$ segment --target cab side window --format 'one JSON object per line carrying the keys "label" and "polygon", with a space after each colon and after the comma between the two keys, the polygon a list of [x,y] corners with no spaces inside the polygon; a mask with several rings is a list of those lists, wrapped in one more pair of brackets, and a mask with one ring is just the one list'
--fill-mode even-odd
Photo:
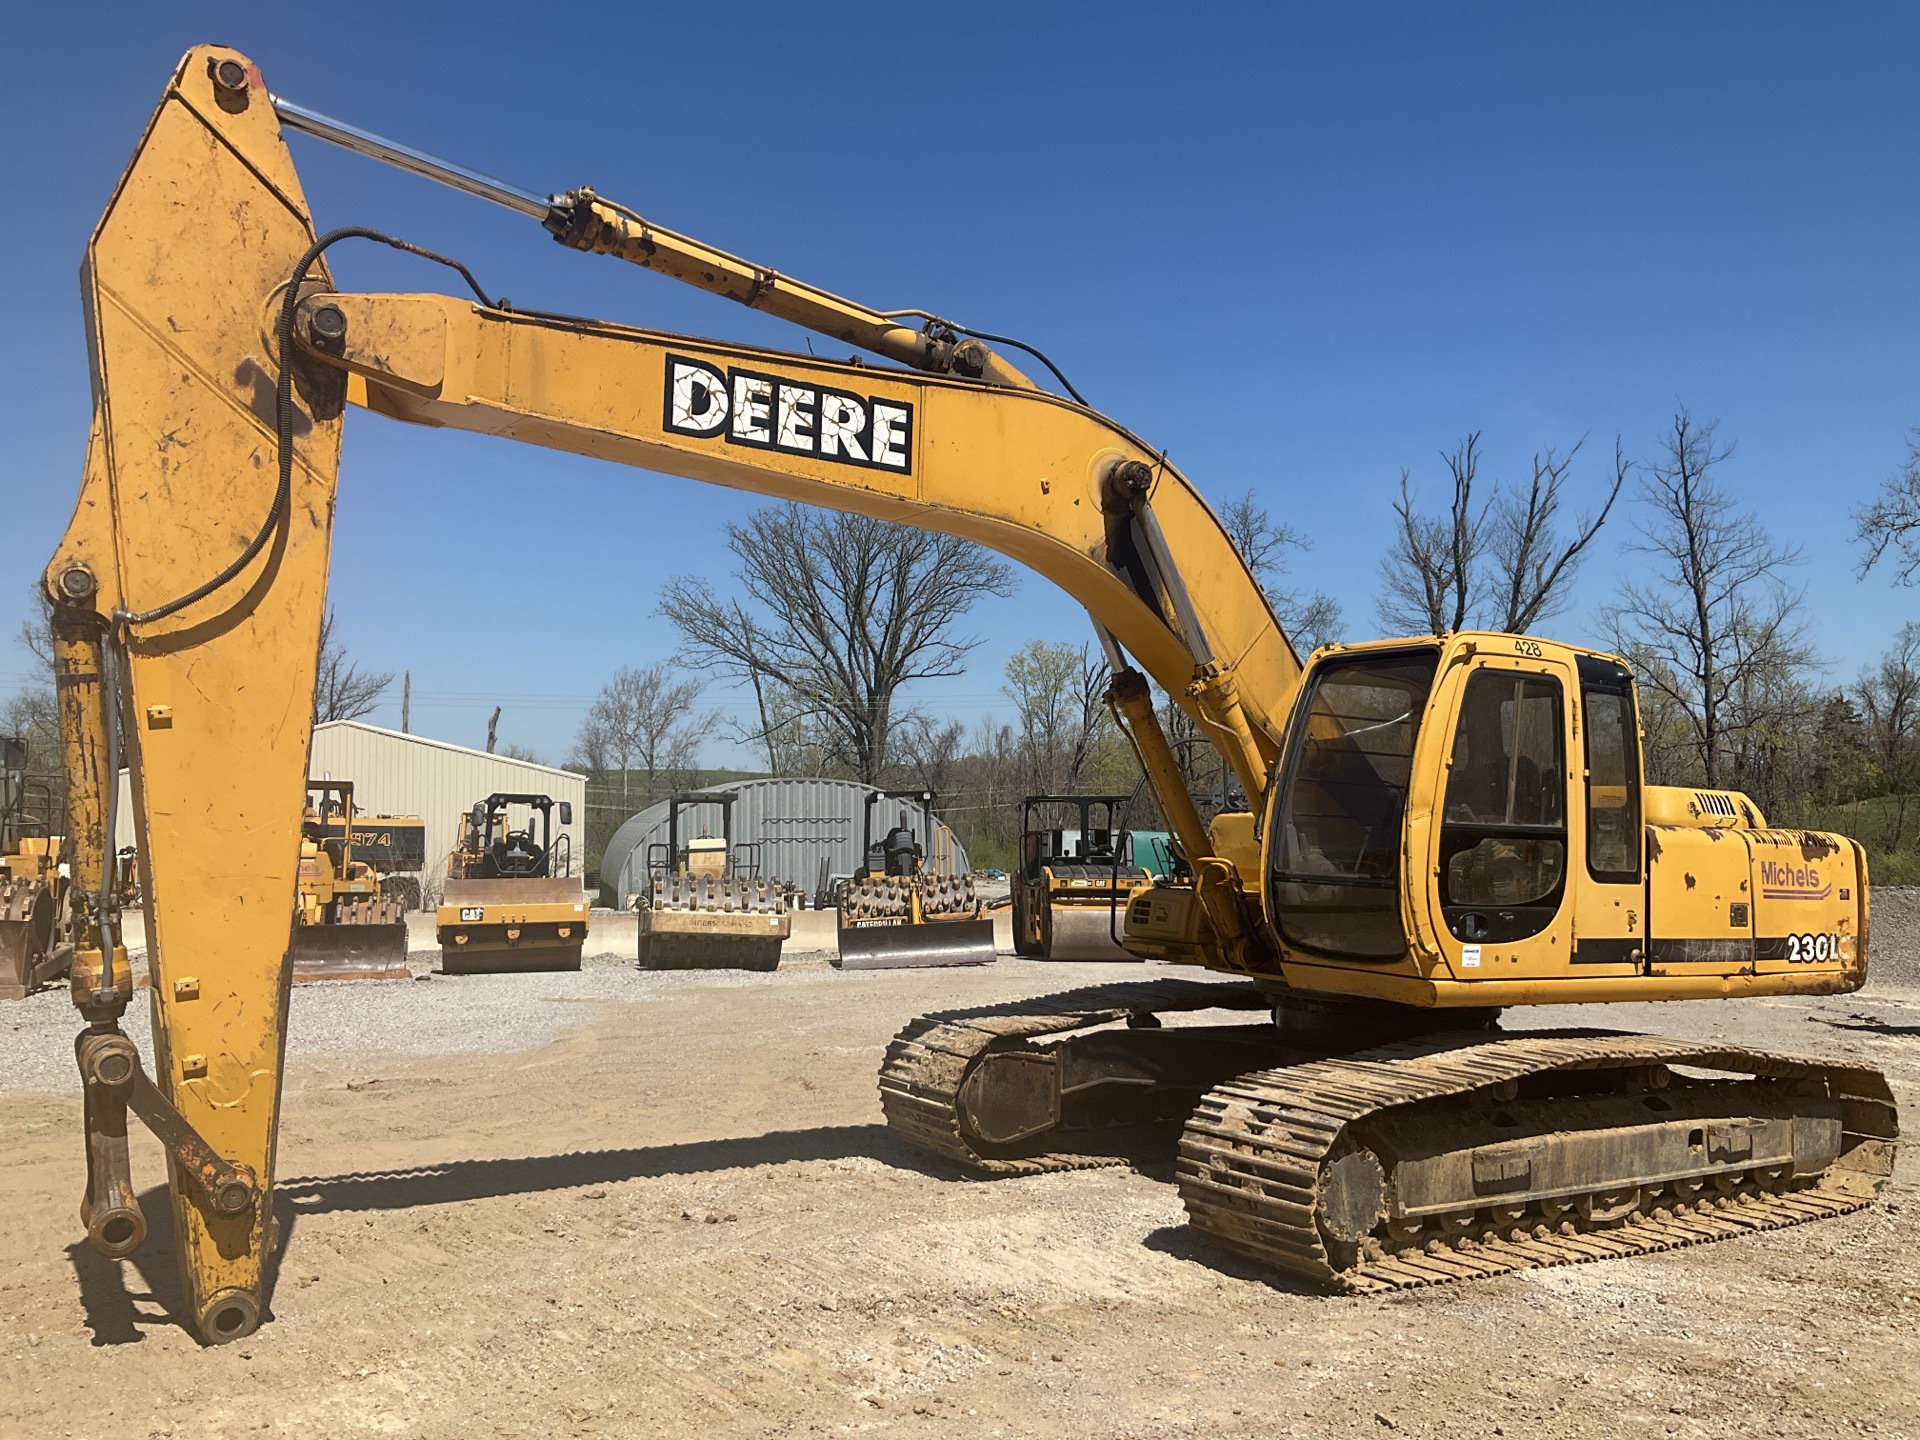
{"label": "cab side window", "polygon": [[1641,868],[1640,755],[1631,676],[1623,667],[1584,655],[1579,661],[1587,775],[1587,864],[1592,877],[1604,883],[1639,883]]}

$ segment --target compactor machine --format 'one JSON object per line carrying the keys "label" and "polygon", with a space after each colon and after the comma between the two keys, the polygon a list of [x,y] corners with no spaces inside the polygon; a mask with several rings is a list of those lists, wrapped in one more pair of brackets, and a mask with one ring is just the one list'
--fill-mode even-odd
{"label": "compactor machine", "polygon": [[[995,959],[993,927],[971,873],[954,874],[929,868],[922,843],[910,822],[916,810],[930,828],[938,826],[930,790],[870,791],[863,811],[863,864],[838,894],[837,967],[856,970],[988,964]],[[916,809],[897,808],[893,825],[876,838],[874,819],[881,804],[910,801]]]}
{"label": "compactor machine", "polygon": [[308,807],[302,823],[302,842],[296,896],[292,976],[295,983],[355,979],[410,979],[404,904],[384,892],[382,875],[360,850],[353,781],[330,779],[308,779]]}
{"label": "compactor machine", "polygon": [[[237,1340],[259,1323],[276,1232],[272,1191],[301,818],[342,429],[356,408],[957,534],[1017,558],[1086,606],[1113,673],[1108,696],[1182,862],[1180,874],[1131,898],[1121,943],[1192,971],[913,1021],[887,1051],[879,1080],[887,1122],[915,1143],[990,1176],[1086,1165],[1159,1144],[1201,1235],[1282,1275],[1347,1291],[1376,1291],[1695,1244],[1842,1214],[1870,1204],[1892,1169],[1898,1121],[1886,1079],[1868,1063],[1761,1052],[1733,1038],[1692,1040],[1530,1025],[1528,1006],[1689,999],[1741,1002],[1857,991],[1869,974],[1868,858],[1848,837],[1771,825],[1747,797],[1645,783],[1633,673],[1617,657],[1528,635],[1456,632],[1323,648],[1302,662],[1200,490],[1152,443],[1092,409],[1040,352],[1057,390],[1027,375],[1019,346],[921,311],[882,312],[694,240],[588,189],[535,194],[386,141],[273,94],[245,54],[202,46],[179,63],[91,239],[82,272],[97,406],[75,513],[46,571],[68,781],[88,1179],[81,1220],[98,1251],[125,1256],[145,1232],[127,1162],[126,1109],[166,1138],[187,1319],[207,1341]],[[289,147],[291,131],[340,144],[522,213],[565,247],[627,261],[812,330],[863,355],[839,360],[506,306],[456,262],[365,227],[317,231]],[[144,856],[154,1045],[148,1057],[118,1023],[133,993],[106,851],[124,735]],[[1202,820],[1157,717],[1156,686],[1221,754],[1249,807]],[[329,267],[362,244],[397,246],[452,292],[356,293]],[[455,926],[494,923],[490,897]],[[1223,1023],[1162,1025],[1182,1011]]]}
{"label": "compactor machine", "polygon": [[1124,949],[1121,942],[1128,906],[1135,895],[1152,885],[1152,876],[1134,860],[1133,837],[1122,821],[1130,795],[1034,795],[1023,800],[1020,858],[1011,881],[1015,953],[1034,959],[1127,961],[1140,958]]}
{"label": "compactor machine", "polygon": [[[28,780],[28,745],[25,739],[0,735],[0,1000],[19,1000],[66,975],[71,953],[67,920],[68,880],[62,869],[62,837],[55,835],[50,794]],[[34,790],[40,790],[38,806],[34,804]]]}
{"label": "compactor machine", "polygon": [[[638,901],[638,964],[641,969],[709,969],[776,970],[791,927],[790,886],[759,874],[758,847],[733,845],[732,808],[738,797],[732,792],[694,791],[669,797],[667,842],[648,847],[648,888]],[[682,835],[682,816],[706,808],[720,810],[721,834]]]}
{"label": "compactor machine", "polygon": [[443,972],[450,975],[579,970],[588,927],[589,909],[581,879],[572,874],[571,837],[555,827],[572,824],[572,804],[543,794],[495,792],[460,817],[459,843],[451,854],[436,917]]}

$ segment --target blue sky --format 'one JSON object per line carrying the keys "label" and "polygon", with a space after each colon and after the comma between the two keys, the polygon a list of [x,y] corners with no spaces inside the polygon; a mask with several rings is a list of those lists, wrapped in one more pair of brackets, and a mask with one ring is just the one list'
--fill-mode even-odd
{"label": "blue sky", "polygon": [[[1590,436],[1583,481],[1598,484],[1616,432],[1642,455],[1680,402],[1738,444],[1724,479],[1780,535],[1804,546],[1807,619],[1834,681],[1849,679],[1920,606],[1882,574],[1857,582],[1848,514],[1896,468],[1920,411],[1917,10],[1895,5],[1333,6],[998,7],[816,6],[25,6],[7,24],[17,64],[0,97],[9,297],[0,402],[0,635],[15,632],[77,486],[90,404],[77,276],[84,240],[181,50],[214,39],[247,49],[280,94],[541,192],[588,183],[670,226],[883,308],[921,306],[1045,348],[1093,403],[1168,452],[1210,496],[1249,489],[1315,541],[1294,577],[1341,600],[1351,638],[1374,634],[1374,578],[1403,466],[1438,500],[1441,449],[1482,430],[1488,478],[1520,476],[1532,451]],[[669,573],[727,574],[722,524],[751,498],[482,438],[416,431],[355,412],[348,427],[332,587],[342,634],[361,661],[414,674],[414,728],[473,744],[499,702],[503,737],[560,760],[589,697],[617,666],[666,658],[676,642],[651,612]],[[799,349],[803,334],[613,261],[565,252],[525,219],[296,136],[292,142],[320,225],[371,224],[465,259],[489,288],[521,304]],[[972,629],[987,638],[968,677],[920,688],[920,704],[964,719],[1003,709],[999,667],[1029,637],[1083,639],[1084,617],[1044,581],[1027,576],[1014,600],[984,602]],[[1631,510],[1605,536],[1556,635],[1593,640],[1596,611],[1640,560],[1621,551]],[[437,287],[435,273],[362,246],[330,262],[348,287]],[[477,616],[464,583],[477,560],[502,578],[506,599]],[[0,692],[25,678],[25,655],[0,651]]]}

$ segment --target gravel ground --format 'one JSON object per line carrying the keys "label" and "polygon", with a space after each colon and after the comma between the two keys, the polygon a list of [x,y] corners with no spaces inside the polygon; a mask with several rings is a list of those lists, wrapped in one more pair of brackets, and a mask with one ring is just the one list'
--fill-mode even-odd
{"label": "gravel ground", "polygon": [[1872,892],[1870,950],[1870,985],[1920,986],[1920,887],[1875,887]]}
{"label": "gravel ground", "polygon": [[[1915,1436],[1920,1407],[1920,1202],[1906,1162],[1879,1204],[1857,1216],[1694,1249],[1380,1297],[1338,1300],[1280,1283],[1196,1239],[1163,1163],[979,1183],[928,1161],[882,1126],[872,1078],[888,1038],[909,1015],[1167,972],[1160,966],[1050,966],[1015,960],[974,970],[841,973],[816,962],[765,974],[642,974],[613,956],[576,974],[303,987],[295,994],[278,1192],[285,1239],[269,1324],[242,1344],[202,1351],[183,1329],[158,1146],[136,1134],[134,1172],[154,1235],[130,1262],[106,1263],[79,1241],[73,1207],[84,1174],[64,996],[14,1006],[0,1074],[31,1055],[54,1091],[0,1093],[0,1207],[14,1226],[0,1257],[0,1437],[251,1436],[788,1436],[821,1433],[1036,1440],[1314,1440],[1394,1435],[1538,1437]],[[1573,1023],[1742,1040],[1882,1065],[1909,1112],[1920,1095],[1920,989],[1882,984],[1846,998],[1544,1009],[1510,1017],[1516,1028]]]}
{"label": "gravel ground", "polygon": [[[551,1043],[579,1022],[569,1007],[604,1002],[647,1004],[684,991],[748,987],[758,982],[747,972],[639,972],[625,948],[586,955],[580,972],[454,977],[437,974],[438,950],[410,951],[413,984],[361,982],[304,984],[295,990],[287,1044],[291,1055],[438,1055],[516,1052]],[[57,988],[0,1008],[0,1091],[78,1091],[70,1049],[76,1019],[63,991]],[[1920,887],[1880,887],[1874,891],[1870,984],[1860,995],[1823,1001],[1820,1008],[1846,1011],[1881,991],[1920,989]],[[834,983],[835,972],[824,953],[783,957],[780,973],[802,986]],[[148,1006],[139,1001],[130,1007],[123,1025],[145,1054],[152,1054]],[[136,954],[136,971],[144,973],[142,952]],[[1717,1034],[1729,1023],[1723,1015],[1714,1027]],[[1526,1023],[1514,1014],[1508,1025]]]}

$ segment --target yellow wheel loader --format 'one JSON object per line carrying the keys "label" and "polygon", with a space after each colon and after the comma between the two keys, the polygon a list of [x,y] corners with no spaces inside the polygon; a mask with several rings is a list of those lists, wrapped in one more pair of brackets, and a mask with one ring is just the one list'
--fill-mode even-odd
{"label": "yellow wheel loader", "polygon": [[1015,951],[1034,959],[1124,961],[1139,959],[1122,946],[1127,908],[1135,895],[1152,886],[1152,876],[1134,861],[1132,836],[1120,819],[1131,797],[1123,795],[1034,795],[1023,800],[1020,860],[1012,876],[1011,891]]}
{"label": "yellow wheel loader", "polygon": [[930,827],[937,826],[931,790],[893,790],[868,793],[863,814],[863,864],[840,891],[838,907],[836,967],[857,970],[991,964],[995,958],[993,927],[971,874],[934,873],[926,864],[925,849],[910,823],[910,813],[904,806],[896,812],[896,823],[876,839],[874,831],[875,812],[883,803],[912,800]]}
{"label": "yellow wheel loader", "polygon": [[[342,431],[357,408],[964,536],[1029,565],[1088,609],[1113,673],[1107,696],[1185,869],[1129,902],[1124,947],[1192,970],[909,1022],[880,1066],[886,1122],[910,1142],[984,1175],[1023,1175],[1152,1153],[1172,1158],[1189,1220],[1206,1239],[1296,1281],[1366,1293],[1702,1243],[1843,1214],[1871,1204],[1892,1171],[1899,1123],[1888,1081],[1871,1063],[1776,1054],[1727,1039],[1499,1028],[1507,1007],[1837,995],[1867,982],[1870,938],[1866,853],[1848,837],[1770,825],[1746,796],[1645,782],[1634,674],[1617,657],[1528,635],[1456,632],[1323,648],[1302,661],[1200,489],[1153,443],[1092,408],[1041,353],[922,311],[882,312],[694,240],[586,189],[541,195],[450,164],[277,97],[244,53],[207,45],[178,64],[88,245],[83,276],[96,411],[73,517],[46,570],[68,787],[88,1182],[80,1219],[101,1254],[126,1256],[145,1234],[128,1163],[127,1110],[165,1139],[187,1322],[209,1343],[239,1339],[257,1326],[267,1300],[291,921]],[[339,144],[518,211],[566,247],[629,261],[865,351],[847,361],[505,306],[457,262],[364,227],[317,231],[288,145],[291,131]],[[144,855],[154,1045],[148,1058],[119,1023],[134,993],[107,858],[123,739]],[[1249,807],[1203,821],[1159,719],[1158,689],[1223,757]],[[327,269],[340,245],[394,245],[457,293],[355,293]],[[1023,347],[1058,383],[1045,388],[1009,357]]]}
{"label": "yellow wheel loader", "polygon": [[404,904],[383,889],[383,876],[357,849],[359,830],[351,780],[308,779],[308,811],[303,819],[301,856],[297,882],[292,977],[295,983],[363,979],[410,979]]}
{"label": "yellow wheel loader", "polygon": [[[744,864],[732,841],[732,808],[738,797],[734,793],[698,791],[670,796],[668,841],[648,847],[648,887],[638,902],[638,967],[643,970],[706,969],[775,970],[792,927],[788,889],[779,879],[760,877],[757,847],[737,847],[747,857]],[[722,834],[690,836],[681,843],[681,821],[686,812],[707,807],[720,809]]]}
{"label": "yellow wheel loader", "polygon": [[442,971],[448,975],[579,970],[588,929],[589,905],[580,879],[572,874],[571,837],[555,829],[572,823],[572,804],[543,794],[495,792],[461,816],[459,843],[451,854],[436,918]]}
{"label": "yellow wheel loader", "polygon": [[0,735],[0,1001],[22,999],[67,974],[71,953],[67,907],[68,882],[62,870],[62,838],[53,834],[50,796],[43,792],[37,809],[29,803],[32,786],[27,777],[27,741]]}

